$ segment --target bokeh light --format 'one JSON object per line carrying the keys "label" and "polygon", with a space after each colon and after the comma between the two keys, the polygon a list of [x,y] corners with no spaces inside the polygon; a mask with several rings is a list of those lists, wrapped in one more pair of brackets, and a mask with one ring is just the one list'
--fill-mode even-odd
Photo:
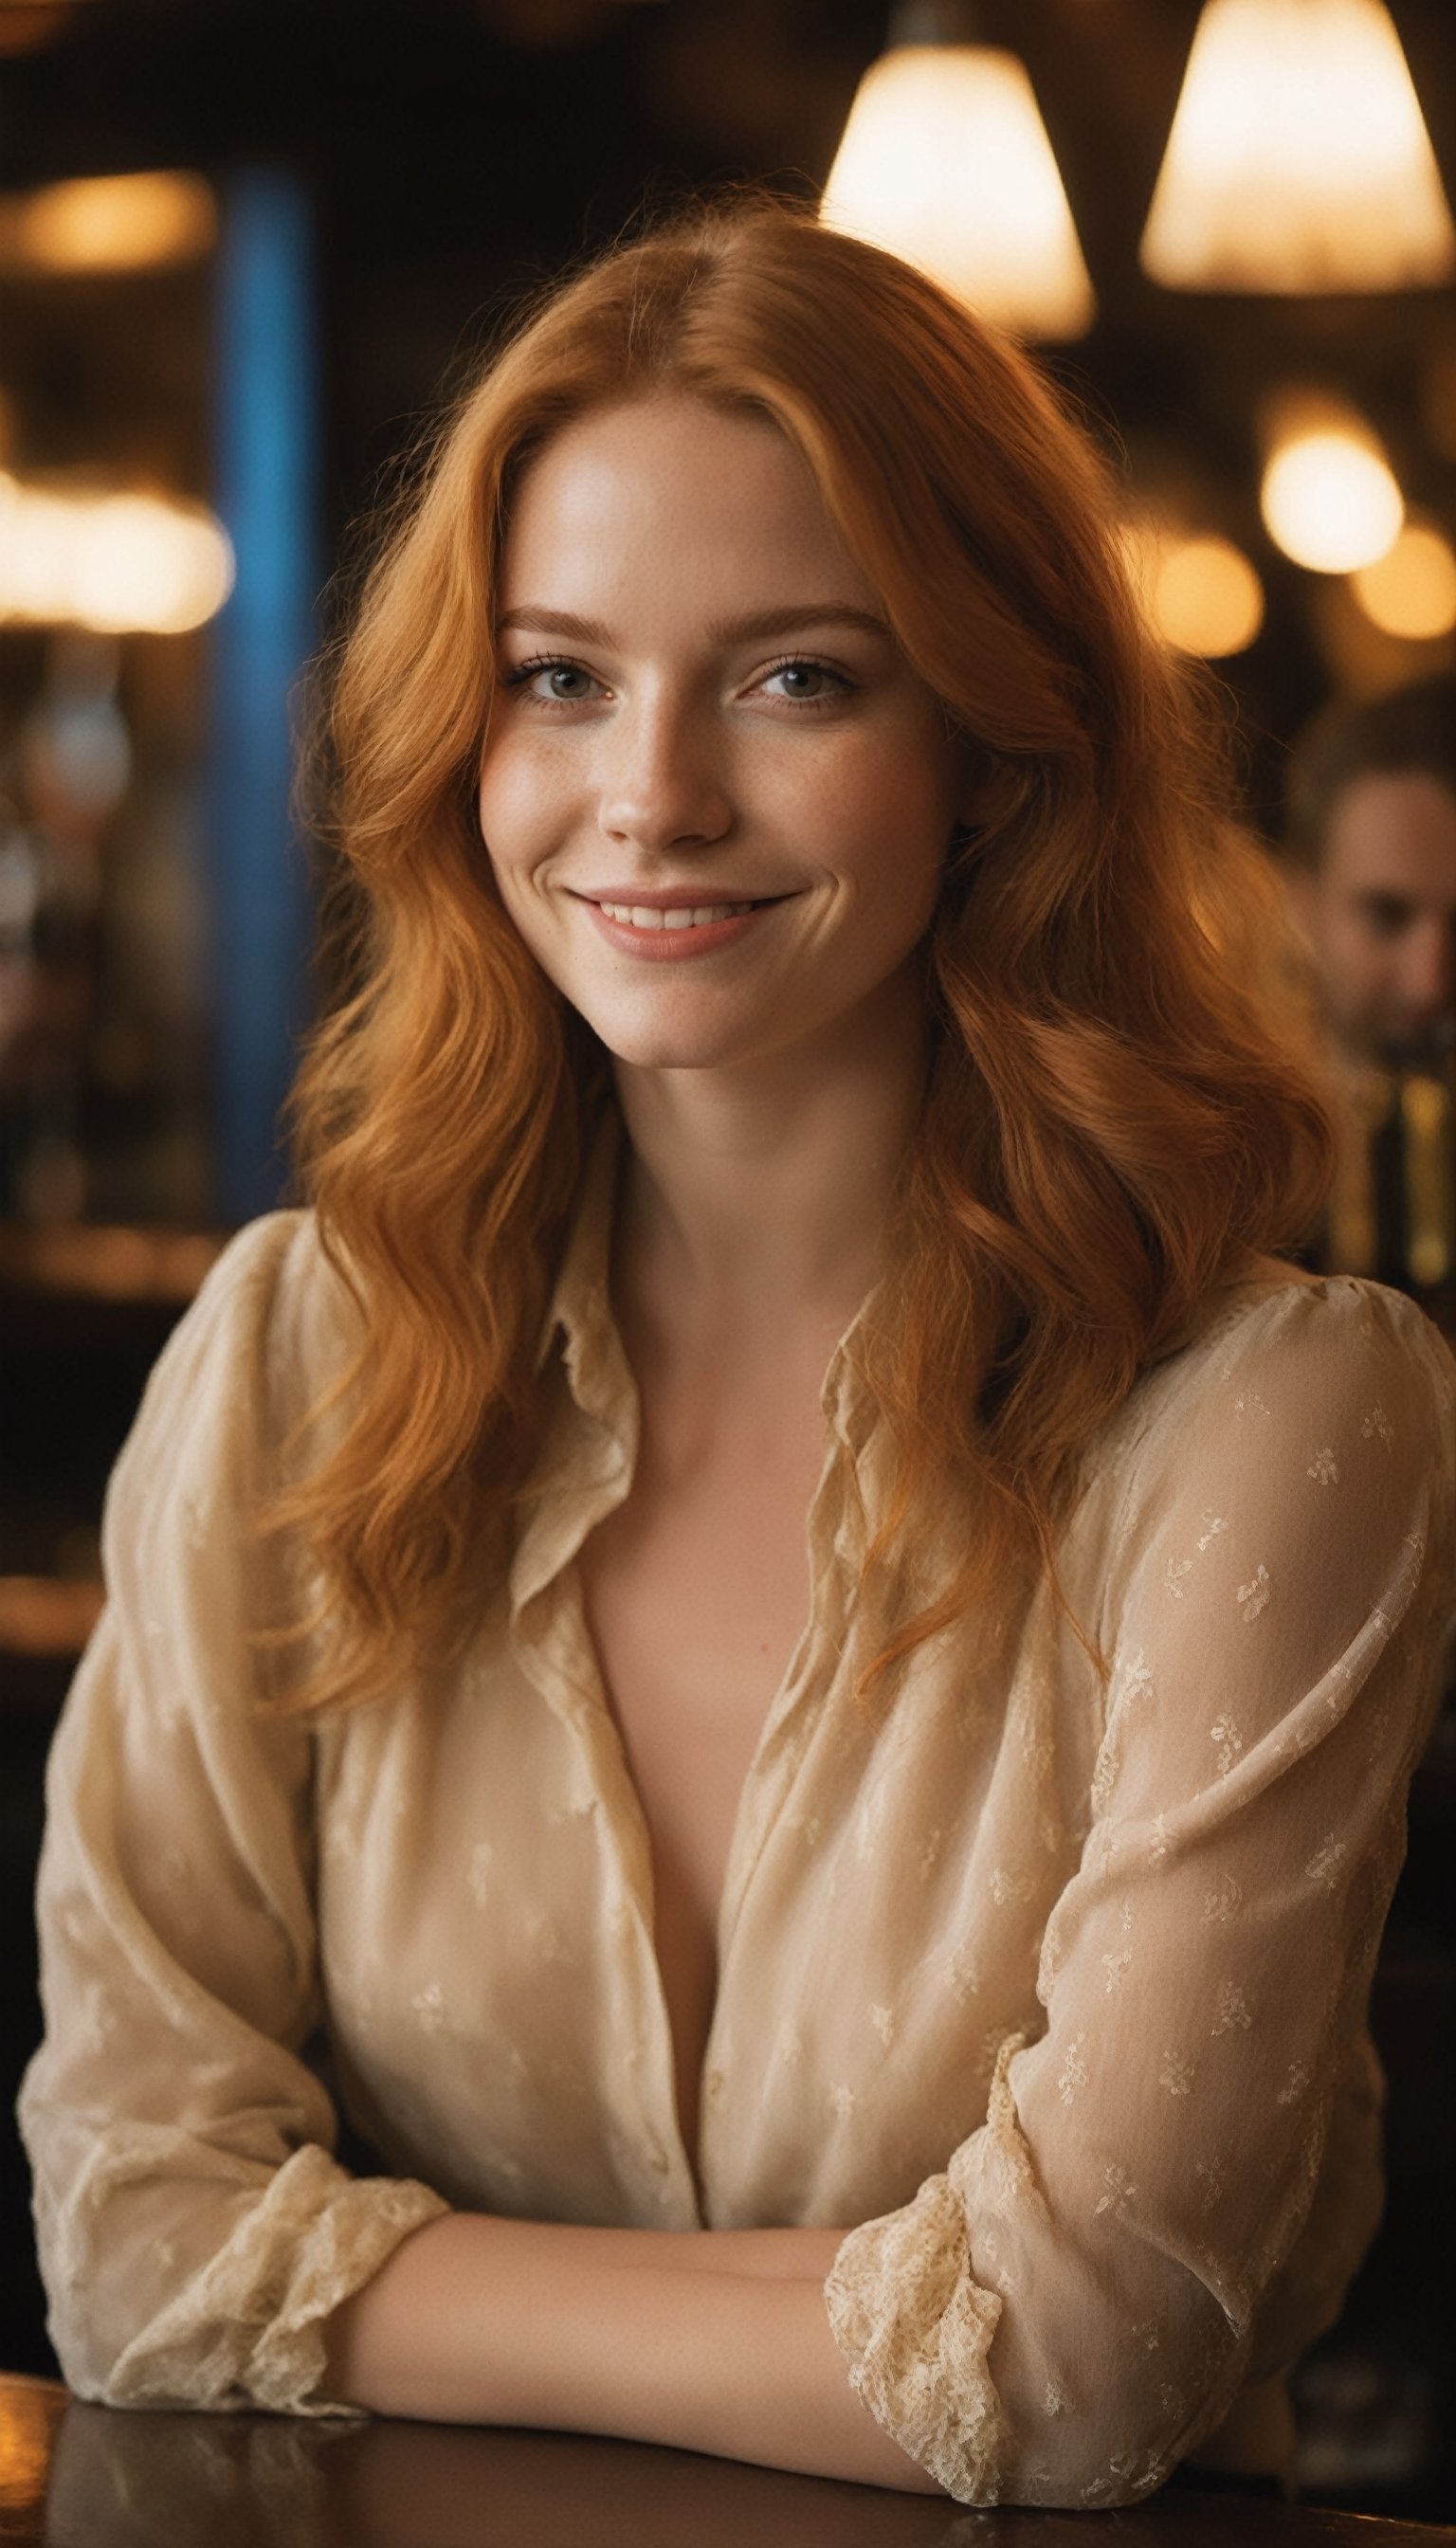
{"label": "bokeh light", "polygon": [[224,605],[233,581],[232,551],[224,528],[205,507],[147,494],[84,492],[31,486],[0,474],[0,621],[76,626],[107,633],[181,633],[205,623]]}
{"label": "bokeh light", "polygon": [[1387,635],[1417,642],[1438,639],[1456,629],[1456,553],[1448,536],[1435,523],[1409,519],[1391,547],[1379,560],[1356,571],[1351,578],[1355,595],[1367,616]]}
{"label": "bokeh light", "polygon": [[1296,564],[1320,573],[1349,573],[1382,557],[1398,537],[1404,517],[1404,499],[1377,437],[1353,410],[1346,410],[1329,401],[1287,409],[1275,422],[1260,491],[1261,515],[1272,540]]}
{"label": "bokeh light", "polygon": [[1265,602],[1262,584],[1252,563],[1234,543],[1215,532],[1181,530],[1161,515],[1142,514],[1128,525],[1124,543],[1133,576],[1149,620],[1164,644],[1184,654],[1212,661],[1240,653],[1253,643],[1263,624]]}
{"label": "bokeh light", "polygon": [[48,273],[116,273],[191,262],[207,254],[217,241],[218,218],[214,191],[200,175],[184,172],[164,171],[64,181],[0,199],[0,267]]}

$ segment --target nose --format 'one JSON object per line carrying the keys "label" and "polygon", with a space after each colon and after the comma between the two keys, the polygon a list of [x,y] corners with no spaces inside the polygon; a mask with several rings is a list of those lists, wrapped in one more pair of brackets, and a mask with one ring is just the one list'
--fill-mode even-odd
{"label": "nose", "polygon": [[720,742],[706,708],[660,698],[622,707],[612,721],[605,745],[607,757],[598,813],[602,834],[614,842],[654,853],[716,843],[731,829],[732,814]]}

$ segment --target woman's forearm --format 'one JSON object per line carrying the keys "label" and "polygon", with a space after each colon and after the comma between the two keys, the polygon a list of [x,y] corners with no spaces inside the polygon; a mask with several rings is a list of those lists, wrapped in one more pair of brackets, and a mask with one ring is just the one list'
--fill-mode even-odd
{"label": "woman's forearm", "polygon": [[886,2435],[857,2400],[829,2327],[821,2288],[839,2241],[834,2230],[663,2233],[570,2228],[457,2214],[432,2223],[406,2240],[377,2276],[336,2313],[330,2326],[330,2394],[380,2412],[423,2418],[596,2431],[909,2491],[940,2491]]}

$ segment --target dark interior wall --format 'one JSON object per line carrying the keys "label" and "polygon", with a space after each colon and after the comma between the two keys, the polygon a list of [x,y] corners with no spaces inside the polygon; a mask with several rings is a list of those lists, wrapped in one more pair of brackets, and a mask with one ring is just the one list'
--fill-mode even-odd
{"label": "dark interior wall", "polygon": [[[330,559],[416,433],[446,376],[459,377],[521,293],[651,206],[723,181],[767,179],[808,199],[822,182],[859,76],[884,41],[885,0],[74,0],[51,43],[0,61],[0,190],[108,167],[197,165],[213,173],[272,160],[302,176],[317,208],[325,399],[322,551]],[[1412,497],[1451,510],[1451,464],[1422,435],[1423,377],[1438,352],[1456,363],[1456,293],[1295,304],[1161,293],[1140,278],[1136,250],[1198,13],[1195,0],[983,0],[976,16],[987,41],[1011,43],[1026,58],[1059,159],[1099,295],[1098,321],[1087,339],[1047,357],[1109,438],[1126,440],[1137,459],[1191,458],[1216,494],[1226,527],[1250,543],[1270,591],[1266,635],[1225,671],[1253,740],[1256,811],[1277,812],[1277,779],[1259,738],[1288,736],[1328,686],[1307,579],[1271,554],[1257,524],[1252,410],[1262,388],[1293,372],[1334,380],[1358,396],[1386,432]],[[1456,194],[1456,20],[1444,0],[1397,0],[1394,11],[1448,184]]]}

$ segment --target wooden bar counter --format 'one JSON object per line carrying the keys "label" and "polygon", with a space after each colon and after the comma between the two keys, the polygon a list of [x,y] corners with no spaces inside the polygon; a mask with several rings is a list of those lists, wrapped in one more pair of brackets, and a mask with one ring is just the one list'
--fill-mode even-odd
{"label": "wooden bar counter", "polygon": [[1075,2513],[1014,2509],[967,2511],[936,2502],[593,2437],[373,2421],[327,2422],[257,2415],[124,2412],[78,2404],[49,2382],[0,2376],[0,2541],[4,2548],[1427,2548],[1456,2540],[1456,2529],[1171,2488],[1133,2510]]}

